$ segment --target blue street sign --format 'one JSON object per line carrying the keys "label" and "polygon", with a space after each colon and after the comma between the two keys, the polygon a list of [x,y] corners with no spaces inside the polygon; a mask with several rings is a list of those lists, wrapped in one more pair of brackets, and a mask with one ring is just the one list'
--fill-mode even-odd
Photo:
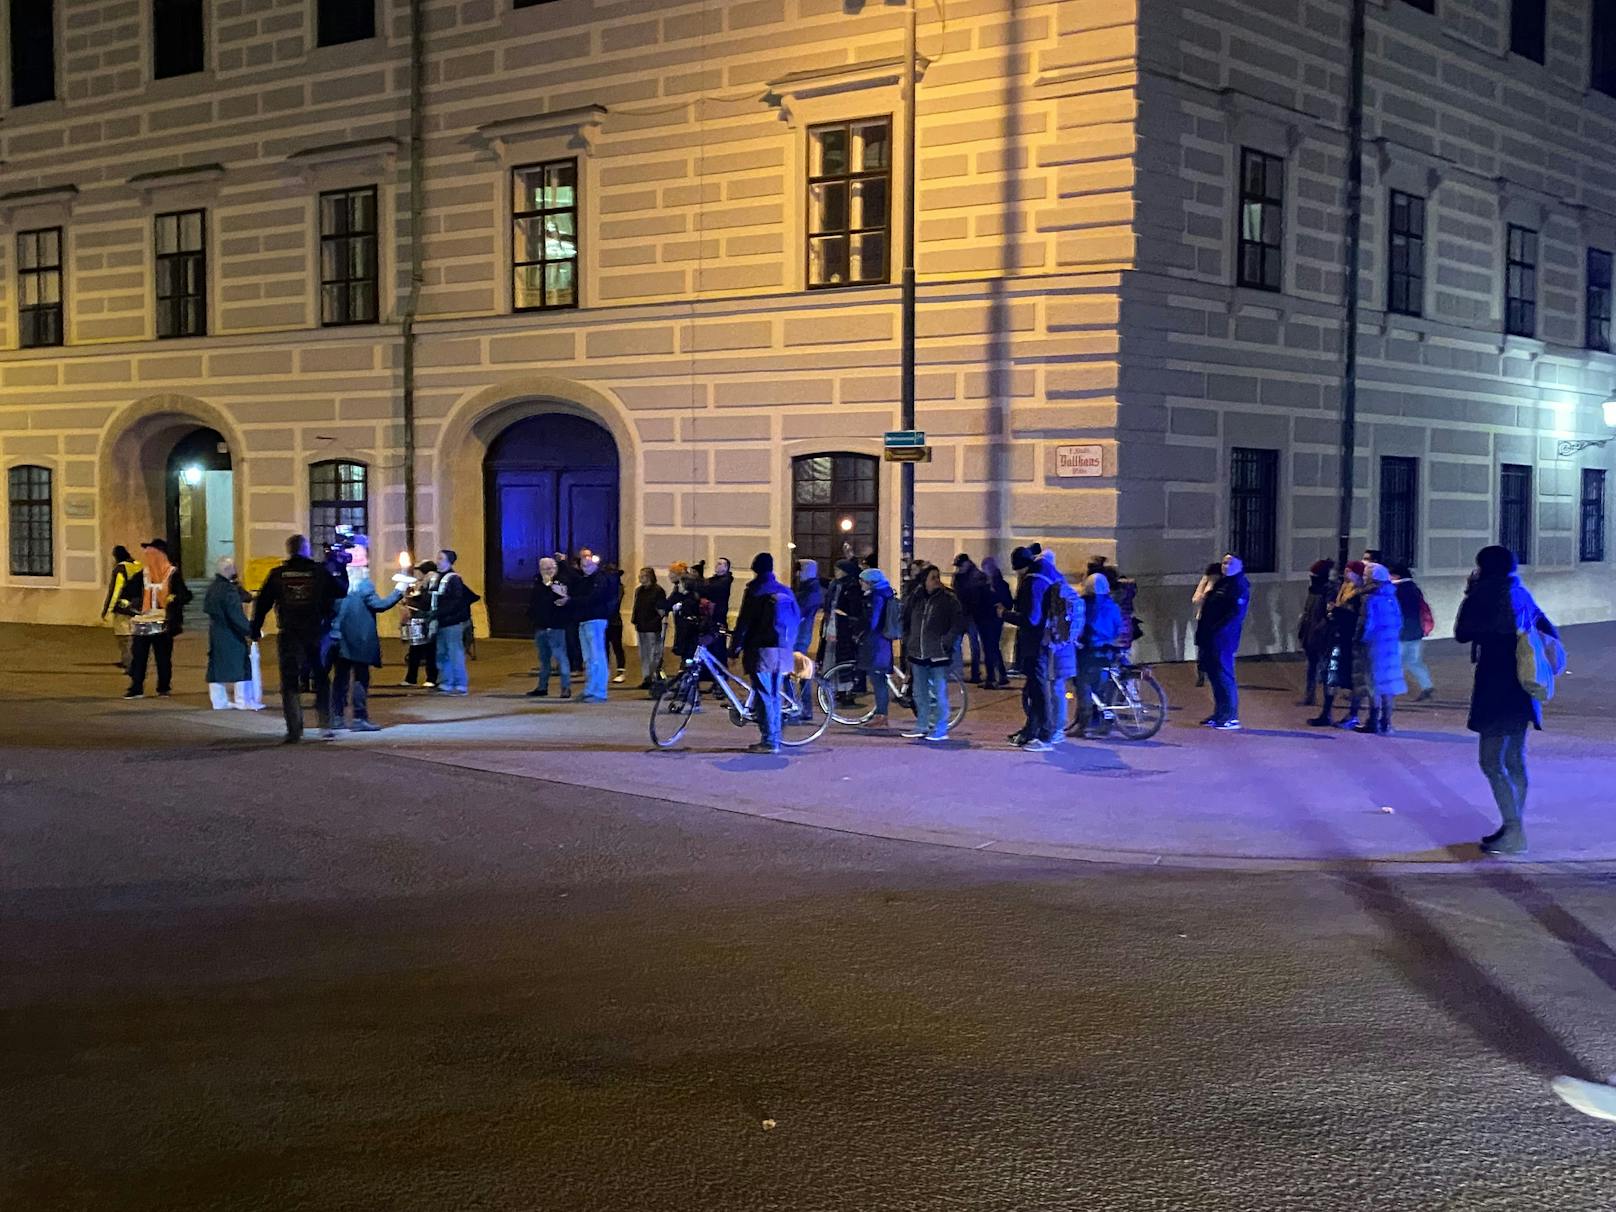
{"label": "blue street sign", "polygon": [[884,447],[891,448],[921,447],[925,445],[925,435],[923,431],[915,430],[902,430],[898,431],[887,431],[884,436]]}

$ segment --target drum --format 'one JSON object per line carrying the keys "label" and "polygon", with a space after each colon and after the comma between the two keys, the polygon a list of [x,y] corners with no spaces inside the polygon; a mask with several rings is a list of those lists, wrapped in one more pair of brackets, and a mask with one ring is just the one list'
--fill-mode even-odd
{"label": "drum", "polygon": [[164,634],[168,630],[166,616],[162,614],[136,616],[131,625],[131,634],[135,636],[151,637]]}
{"label": "drum", "polygon": [[427,640],[427,621],[422,618],[409,618],[404,621],[401,627],[401,637],[408,646],[419,646],[425,644]]}

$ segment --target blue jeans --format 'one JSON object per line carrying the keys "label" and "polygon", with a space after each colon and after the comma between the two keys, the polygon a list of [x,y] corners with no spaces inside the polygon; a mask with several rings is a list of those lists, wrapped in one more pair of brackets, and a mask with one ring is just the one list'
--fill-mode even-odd
{"label": "blue jeans", "polygon": [[754,711],[762,742],[771,745],[779,745],[781,730],[781,685],[783,675],[778,672],[757,671],[750,675],[755,692],[754,699]]}
{"label": "blue jeans", "polygon": [[564,628],[550,628],[536,631],[534,639],[539,665],[537,688],[541,694],[547,694],[552,658],[558,666],[562,692],[571,692],[571,667],[568,655]]}
{"label": "blue jeans", "polygon": [[1528,789],[1528,778],[1526,764],[1526,739],[1529,725],[1523,725],[1518,729],[1505,733],[1482,733],[1479,739],[1479,764],[1492,789],[1502,822],[1506,825],[1519,825],[1522,821]]}
{"label": "blue jeans", "polygon": [[466,629],[470,627],[470,622],[439,626],[436,639],[440,690],[452,692],[464,692],[469,689],[466,665],[464,638]]}
{"label": "blue jeans", "polygon": [[937,666],[911,665],[916,715],[916,730],[929,737],[940,738],[947,736],[949,710],[947,680],[950,667],[946,665]]}
{"label": "blue jeans", "polygon": [[1237,638],[1234,644],[1220,642],[1209,650],[1203,650],[1201,656],[1202,668],[1210,684],[1214,700],[1213,718],[1220,723],[1236,720],[1239,714],[1239,699],[1235,668],[1235,658],[1238,642]]}
{"label": "blue jeans", "polygon": [[607,620],[603,619],[583,620],[578,625],[578,633],[584,664],[585,682],[583,696],[584,701],[606,701],[609,676],[605,642]]}

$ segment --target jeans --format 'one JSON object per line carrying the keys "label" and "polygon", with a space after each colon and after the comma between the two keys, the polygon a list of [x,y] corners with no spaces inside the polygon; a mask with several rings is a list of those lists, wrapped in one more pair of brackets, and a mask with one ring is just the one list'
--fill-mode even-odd
{"label": "jeans", "polygon": [[582,699],[587,702],[606,702],[609,676],[605,642],[607,620],[603,619],[583,620],[576,626],[584,665],[585,681]]}
{"label": "jeans", "polygon": [[996,617],[992,619],[979,619],[975,624],[981,642],[984,667],[984,683],[991,685],[1004,685],[1008,678],[1001,645],[1003,622]]}
{"label": "jeans", "polygon": [[1528,784],[1525,756],[1527,725],[1523,725],[1520,729],[1505,733],[1483,733],[1479,739],[1479,764],[1491,787],[1502,821],[1506,825],[1519,825],[1523,820]]}
{"label": "jeans", "polygon": [[132,636],[130,679],[132,689],[143,691],[146,671],[149,657],[155,657],[156,671],[156,689],[158,694],[168,694],[171,688],[173,636],[166,634],[152,636]]}
{"label": "jeans", "polygon": [[1239,698],[1235,670],[1235,646],[1231,644],[1214,644],[1200,651],[1202,668],[1211,686],[1214,700],[1213,719],[1220,724],[1238,719]]}
{"label": "jeans", "polygon": [[329,682],[326,668],[321,659],[321,637],[317,635],[300,636],[282,631],[277,646],[283,711],[288,738],[300,739],[304,730],[303,710],[299,690],[301,681],[305,674],[310,678],[314,689],[317,718],[322,729],[330,726]]}
{"label": "jeans", "polygon": [[351,684],[352,693],[353,717],[355,722],[368,721],[368,694],[372,668],[368,663],[352,661],[338,656],[335,661],[331,708],[333,719],[339,723],[344,719]]}
{"label": "jeans", "polygon": [[537,690],[542,694],[547,694],[552,660],[558,665],[561,688],[564,693],[570,693],[572,668],[569,657],[565,628],[548,628],[535,631],[534,639],[538,660],[538,673]]}
{"label": "jeans", "polygon": [[776,746],[780,743],[781,723],[781,688],[783,675],[778,672],[766,672],[761,670],[750,675],[754,691],[754,714],[759,728],[761,743]]}
{"label": "jeans", "polygon": [[424,644],[408,646],[406,672],[404,680],[408,685],[416,685],[423,666],[425,667],[426,682],[435,686],[438,681],[438,672],[436,656],[436,645],[435,640]]}
{"label": "jeans", "polygon": [[1114,658],[1114,651],[1110,648],[1093,650],[1085,648],[1079,654],[1075,691],[1079,732],[1087,731],[1093,724],[1097,710],[1093,701],[1104,683],[1106,672]]}
{"label": "jeans", "polygon": [[129,634],[118,634],[116,637],[119,649],[118,665],[126,674],[129,670],[131,656],[133,635]]}
{"label": "jeans", "polygon": [[638,650],[643,680],[649,682],[661,676],[663,661],[664,635],[662,631],[652,632],[637,632]]}
{"label": "jeans", "polygon": [[1050,662],[1046,656],[1019,660],[1024,678],[1022,702],[1025,719],[1022,733],[1026,738],[1047,740],[1058,725],[1050,720],[1051,678]]}
{"label": "jeans", "polygon": [[927,736],[940,739],[947,736],[949,710],[947,680],[950,666],[911,665],[911,672],[916,711],[916,730]]}
{"label": "jeans", "polygon": [[890,685],[886,672],[874,671],[867,674],[871,684],[875,705],[875,713],[882,717],[887,716],[890,706]]}
{"label": "jeans", "polygon": [[448,625],[440,625],[436,636],[437,660],[440,675],[439,686],[443,691],[463,693],[469,690],[465,651],[465,635],[471,624],[467,622]]}
{"label": "jeans", "polygon": [[1424,638],[1420,639],[1400,641],[1399,645],[1402,665],[1412,677],[1421,694],[1433,688],[1433,683],[1423,655]]}
{"label": "jeans", "polygon": [[[977,622],[967,619],[966,630],[961,637],[961,645],[968,639],[970,648],[970,681],[975,682],[979,680],[983,654],[982,641]],[[963,659],[955,661],[963,674]]]}

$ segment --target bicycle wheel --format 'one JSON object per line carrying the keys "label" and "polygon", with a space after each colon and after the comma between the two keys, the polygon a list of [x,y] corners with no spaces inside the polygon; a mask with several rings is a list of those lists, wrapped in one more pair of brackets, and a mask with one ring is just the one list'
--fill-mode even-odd
{"label": "bicycle wheel", "polygon": [[950,709],[947,723],[950,730],[957,726],[964,717],[968,709],[967,686],[961,674],[951,668],[946,678],[946,687]]}
{"label": "bicycle wheel", "polygon": [[790,747],[805,745],[821,736],[829,726],[832,717],[823,710],[811,716],[806,716],[802,707],[804,696],[814,696],[814,688],[806,686],[793,674],[781,679],[781,744]]}
{"label": "bicycle wheel", "polygon": [[1116,704],[1107,708],[1119,731],[1126,739],[1140,741],[1153,737],[1162,727],[1166,719],[1168,702],[1165,691],[1148,668],[1128,667],[1112,670],[1107,681],[1114,688]]}
{"label": "bicycle wheel", "polygon": [[867,682],[870,677],[884,676],[880,674],[860,674],[853,662],[844,662],[825,671],[817,679],[817,695],[821,712],[824,717],[840,725],[859,726],[875,715],[873,698],[867,703],[856,702],[853,692],[861,677]]}
{"label": "bicycle wheel", "polygon": [[699,704],[699,679],[694,670],[686,670],[667,682],[653,702],[649,728],[651,741],[659,748],[670,748],[682,738]]}

